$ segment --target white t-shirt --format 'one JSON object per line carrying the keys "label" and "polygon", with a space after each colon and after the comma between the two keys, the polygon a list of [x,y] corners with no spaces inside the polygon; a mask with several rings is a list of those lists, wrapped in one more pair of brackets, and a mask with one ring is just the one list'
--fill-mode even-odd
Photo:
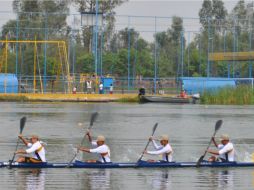
{"label": "white t-shirt", "polygon": [[[157,151],[147,151],[148,154],[157,155],[162,155],[162,160],[165,161],[172,162],[173,157],[172,156],[173,151],[171,146],[170,145],[170,144],[165,145],[167,146],[157,145],[157,144],[153,139],[152,141],[153,145],[156,150]],[[168,156],[168,161],[167,159]]]}
{"label": "white t-shirt", "polygon": [[225,159],[226,161],[226,152],[228,155],[228,161],[235,161],[234,158],[235,151],[234,150],[233,144],[230,142],[225,145],[221,144],[218,145],[219,153],[219,157]]}
{"label": "white t-shirt", "polygon": [[110,86],[110,90],[112,93],[113,89],[113,86]]}
{"label": "white t-shirt", "polygon": [[87,81],[87,88],[90,89],[92,88],[92,81]]}
{"label": "white t-shirt", "polygon": [[29,154],[33,155],[32,156],[32,158],[39,159],[35,153],[38,149],[38,153],[40,157],[42,162],[46,162],[45,153],[45,149],[38,140],[36,143],[32,144],[33,143],[28,143],[27,145],[28,149],[26,149],[26,153]]}
{"label": "white t-shirt", "polygon": [[103,84],[100,84],[99,87],[100,90],[103,90]]}
{"label": "white t-shirt", "polygon": [[[111,162],[110,157],[110,150],[108,146],[104,144],[100,146],[97,145],[97,142],[93,141],[92,144],[92,145],[96,147],[97,148],[91,149],[90,150],[91,153],[95,153],[98,154],[99,158],[99,161],[103,163],[107,162]],[[100,154],[104,154],[107,153],[104,157],[105,158],[103,159],[103,156]],[[106,159],[105,160],[104,162],[104,159]]]}

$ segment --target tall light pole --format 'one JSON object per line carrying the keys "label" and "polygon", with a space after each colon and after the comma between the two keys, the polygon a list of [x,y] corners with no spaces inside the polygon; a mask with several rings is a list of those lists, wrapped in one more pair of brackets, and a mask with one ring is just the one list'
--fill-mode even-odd
{"label": "tall light pole", "polygon": [[95,9],[96,16],[95,31],[95,73],[97,76],[98,61],[98,15],[99,5],[98,0],[96,0],[96,4]]}

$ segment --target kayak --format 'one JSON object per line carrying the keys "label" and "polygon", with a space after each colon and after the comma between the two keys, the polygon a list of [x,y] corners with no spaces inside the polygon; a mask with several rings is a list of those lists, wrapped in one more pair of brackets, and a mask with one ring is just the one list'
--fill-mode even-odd
{"label": "kayak", "polygon": [[[183,168],[190,167],[194,168],[197,167],[196,162],[151,162],[141,161],[137,163],[90,163],[78,161],[76,161],[70,164],[68,163],[39,163],[35,164],[29,163],[21,163],[13,162],[10,167],[9,162],[0,162],[0,167],[2,168],[6,167],[17,168],[103,168],[156,168]],[[224,167],[228,168],[241,167],[254,167],[254,162],[209,162],[205,161],[201,163],[199,167]]]}

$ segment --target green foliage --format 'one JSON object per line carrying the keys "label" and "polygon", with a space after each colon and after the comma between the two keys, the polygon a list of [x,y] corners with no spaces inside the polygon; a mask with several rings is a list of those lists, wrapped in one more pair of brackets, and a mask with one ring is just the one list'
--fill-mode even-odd
{"label": "green foliage", "polygon": [[204,104],[231,105],[247,105],[254,104],[254,93],[253,89],[246,85],[242,85],[235,88],[229,88],[231,87],[224,88],[218,91],[214,92],[207,92],[202,96],[201,97],[201,102]]}
{"label": "green foliage", "polygon": [[81,73],[90,73],[94,72],[94,58],[92,54],[86,53],[88,54],[83,54],[83,55],[77,58],[77,67],[76,69]]}

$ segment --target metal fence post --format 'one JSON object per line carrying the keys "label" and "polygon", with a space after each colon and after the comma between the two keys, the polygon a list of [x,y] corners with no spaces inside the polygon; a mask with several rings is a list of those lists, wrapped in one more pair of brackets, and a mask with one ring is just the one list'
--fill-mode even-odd
{"label": "metal fence post", "polygon": [[128,71],[127,76],[128,74],[127,78],[128,86],[127,84],[128,88],[128,92],[130,89],[130,47],[131,49],[130,45],[131,47],[130,40],[131,42],[130,36],[131,38],[130,33],[130,16],[128,16],[128,59],[127,57],[128,61],[128,66],[127,71],[128,69],[127,73]]}
{"label": "metal fence post", "polygon": [[[44,73],[43,82],[44,92],[46,92],[47,84],[47,43],[45,43],[44,46]],[[44,33],[45,37],[45,41],[48,40],[48,30],[47,32],[48,24],[48,16],[46,12],[45,17],[45,31],[44,29],[45,35]]]}
{"label": "metal fence post", "polygon": [[154,50],[154,92],[156,95],[157,89],[157,82],[156,84],[157,80],[157,40],[156,36],[157,30],[157,18],[155,15],[154,20],[155,18],[155,24],[154,22],[155,26],[155,35]]}
{"label": "metal fence post", "polygon": [[[16,66],[15,71],[17,77],[18,74],[18,69],[19,55],[19,43],[16,43]],[[16,41],[20,40],[19,39],[19,13],[17,13],[16,28]]]}

